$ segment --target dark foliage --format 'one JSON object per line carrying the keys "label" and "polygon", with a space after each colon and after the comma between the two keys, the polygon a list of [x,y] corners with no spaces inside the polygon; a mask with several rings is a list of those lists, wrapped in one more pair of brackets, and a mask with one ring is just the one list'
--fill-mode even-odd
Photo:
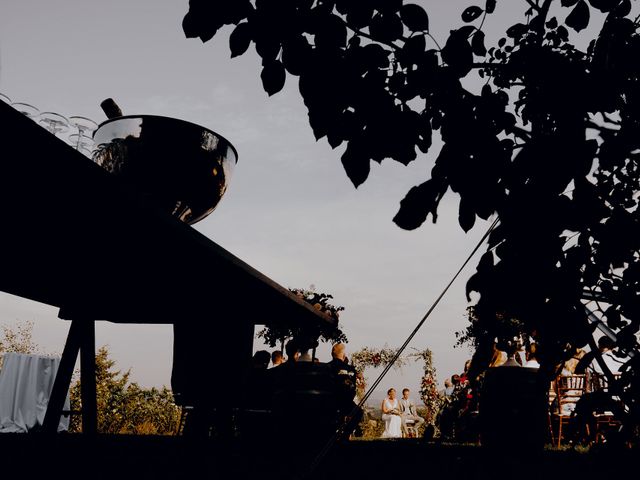
{"label": "dark foliage", "polygon": [[[555,365],[592,336],[583,305],[587,291],[603,300],[595,307],[617,336],[617,352],[635,348],[640,321],[640,210],[638,206],[640,134],[640,38],[629,0],[522,0],[529,10],[507,29],[496,45],[485,46],[484,20],[501,6],[494,0],[462,8],[461,23],[444,42],[436,43],[429,33],[429,16],[420,6],[396,0],[354,0],[218,1],[192,0],[183,25],[187,36],[209,40],[224,24],[239,24],[230,42],[233,56],[245,52],[248,38],[264,61],[263,84],[270,95],[282,88],[285,70],[299,78],[299,90],[308,109],[310,125],[317,139],[326,137],[332,148],[347,143],[341,158],[346,172],[356,187],[367,179],[371,161],[394,160],[405,165],[430,150],[434,133],[440,136],[444,144],[426,181],[408,192],[394,220],[401,228],[416,229],[431,215],[435,222],[439,203],[449,189],[460,197],[459,222],[464,231],[497,213],[501,224],[491,233],[489,246],[467,288],[480,294],[471,331],[480,358],[500,331],[500,318],[518,318],[524,330],[544,346],[546,365]],[[623,375],[622,397],[638,422],[638,386],[631,369]],[[570,41],[571,34],[585,30],[592,21],[602,25],[584,52]],[[484,84],[478,91],[469,91],[460,80],[470,77]],[[549,15],[552,4],[563,12],[558,18]],[[640,354],[628,366],[636,367]]]}

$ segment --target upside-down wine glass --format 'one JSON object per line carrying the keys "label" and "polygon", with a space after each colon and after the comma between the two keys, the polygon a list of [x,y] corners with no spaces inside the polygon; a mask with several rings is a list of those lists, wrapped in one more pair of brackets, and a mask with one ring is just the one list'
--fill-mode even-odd
{"label": "upside-down wine glass", "polygon": [[70,135],[69,139],[72,146],[90,158],[94,143],[93,138],[93,133],[98,127],[97,123],[87,117],[79,116],[71,116],[69,119],[70,124],[77,129],[77,133]]}
{"label": "upside-down wine glass", "polygon": [[20,112],[33,120],[37,122],[37,119],[40,113],[39,109],[32,105],[25,103],[19,102],[15,102],[10,105]]}
{"label": "upside-down wine glass", "polygon": [[65,117],[61,115],[54,112],[44,112],[40,114],[39,123],[51,133],[57,136],[62,133],[68,132],[70,128],[69,120]]}

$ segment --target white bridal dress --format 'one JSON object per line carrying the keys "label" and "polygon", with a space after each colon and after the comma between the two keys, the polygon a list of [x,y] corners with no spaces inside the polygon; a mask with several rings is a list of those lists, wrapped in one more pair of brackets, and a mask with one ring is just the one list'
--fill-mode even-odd
{"label": "white bridal dress", "polygon": [[[383,432],[381,438],[402,438],[401,420],[401,416],[392,414],[388,414],[382,413],[382,419],[386,425]],[[396,409],[399,410],[399,404],[398,399],[391,400],[387,398],[384,401],[384,406],[386,410]]]}

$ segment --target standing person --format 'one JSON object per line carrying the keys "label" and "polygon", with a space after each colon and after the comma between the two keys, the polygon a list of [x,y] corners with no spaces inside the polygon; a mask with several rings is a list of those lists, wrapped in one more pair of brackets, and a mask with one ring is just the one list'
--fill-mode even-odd
{"label": "standing person", "polygon": [[412,399],[410,399],[410,391],[407,387],[402,390],[402,397],[399,401],[400,405],[400,409],[402,414],[402,429],[406,436],[407,434],[407,428],[406,424],[407,420],[414,422],[414,429],[415,427],[417,432],[421,425],[425,423],[425,421],[422,417],[418,416],[416,406]]}
{"label": "standing person", "polygon": [[336,343],[332,348],[331,353],[332,359],[328,364],[337,378],[340,385],[340,390],[342,390],[345,397],[348,397],[351,402],[355,396],[356,388],[356,371],[354,367],[348,363],[345,351],[347,347],[342,343]]}
{"label": "standing person", "polygon": [[453,384],[450,378],[446,378],[444,381],[444,387],[445,387],[442,392],[443,396],[445,397],[449,397],[453,394],[454,388]]}
{"label": "standing person", "polygon": [[402,421],[400,408],[395,389],[392,388],[387,391],[387,398],[384,399],[381,406],[382,414],[382,420],[384,421],[385,427],[383,432],[381,438],[402,438]]}
{"label": "standing person", "polygon": [[336,380],[336,385],[340,414],[344,419],[346,426],[345,431],[350,432],[357,426],[361,419],[363,414],[363,410],[357,406],[354,400],[356,393],[357,372],[354,366],[349,364],[345,352],[346,348],[343,343],[336,343],[332,348],[331,353],[332,359],[328,364]]}

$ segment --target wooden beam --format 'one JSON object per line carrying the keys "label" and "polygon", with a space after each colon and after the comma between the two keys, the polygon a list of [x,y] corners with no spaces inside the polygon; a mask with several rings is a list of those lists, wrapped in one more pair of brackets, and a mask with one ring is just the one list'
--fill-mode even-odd
{"label": "wooden beam", "polygon": [[72,320],[62,356],[56,375],[51,395],[48,403],[43,426],[43,432],[48,433],[57,433],[57,431],[66,397],[68,393],[75,364],[80,350],[82,331],[82,323]]}

